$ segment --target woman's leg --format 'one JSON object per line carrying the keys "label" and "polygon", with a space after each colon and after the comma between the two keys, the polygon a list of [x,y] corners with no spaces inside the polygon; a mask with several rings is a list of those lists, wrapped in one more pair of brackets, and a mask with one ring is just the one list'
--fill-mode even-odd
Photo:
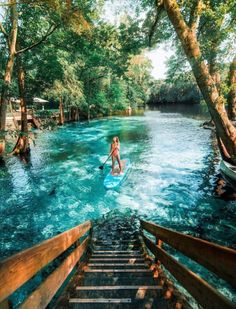
{"label": "woman's leg", "polygon": [[115,157],[112,156],[112,174],[114,174],[115,161]]}
{"label": "woman's leg", "polygon": [[122,167],[120,157],[118,154],[117,159],[119,165],[120,173],[122,172]]}

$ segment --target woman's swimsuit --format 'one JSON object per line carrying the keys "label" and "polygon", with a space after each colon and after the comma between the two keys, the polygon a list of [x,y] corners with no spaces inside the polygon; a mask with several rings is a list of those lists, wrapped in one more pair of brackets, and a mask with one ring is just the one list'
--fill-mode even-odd
{"label": "woman's swimsuit", "polygon": [[112,155],[113,157],[117,157],[119,154],[119,144],[115,143],[113,143],[112,145],[111,143],[112,149]]}

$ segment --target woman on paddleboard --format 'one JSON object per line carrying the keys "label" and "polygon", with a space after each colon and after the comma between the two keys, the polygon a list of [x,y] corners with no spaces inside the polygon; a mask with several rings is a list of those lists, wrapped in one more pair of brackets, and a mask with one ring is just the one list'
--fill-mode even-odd
{"label": "woman on paddleboard", "polygon": [[117,137],[113,137],[113,138],[111,146],[110,151],[112,158],[112,175],[114,175],[116,174],[115,169],[115,162],[117,161],[119,165],[119,170],[120,168],[119,174],[122,173],[122,169],[120,157],[120,145],[119,138]]}

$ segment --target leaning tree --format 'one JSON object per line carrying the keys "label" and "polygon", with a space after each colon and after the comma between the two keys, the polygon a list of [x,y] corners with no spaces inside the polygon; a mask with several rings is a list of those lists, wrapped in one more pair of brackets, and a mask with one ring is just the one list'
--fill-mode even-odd
{"label": "leaning tree", "polygon": [[[222,0],[189,0],[185,1],[171,0],[165,0],[155,1],[143,0],[142,3],[147,7],[155,7],[155,14],[150,31],[150,37],[154,36],[165,23],[172,31],[172,40],[175,33],[190,64],[197,83],[216,127],[216,133],[219,147],[223,158],[236,165],[236,129],[230,119],[235,118],[235,95],[236,89],[235,78],[235,57],[233,57],[228,80],[228,92],[225,96],[221,89],[221,83],[219,63],[229,43],[232,45],[235,40],[236,34],[235,19],[236,21],[236,7],[233,0],[224,1]],[[228,99],[230,111],[228,115],[225,105]]]}

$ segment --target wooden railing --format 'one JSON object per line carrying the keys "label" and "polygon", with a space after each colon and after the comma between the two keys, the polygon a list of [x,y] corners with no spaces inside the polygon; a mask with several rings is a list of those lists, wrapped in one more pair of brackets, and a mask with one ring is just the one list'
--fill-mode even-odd
{"label": "wooden railing", "polygon": [[57,258],[61,254],[74,244],[76,245],[72,252],[65,259],[40,285],[21,305],[20,308],[45,308],[71,272],[86,250],[90,240],[90,235],[88,235],[80,245],[79,239],[91,230],[92,224],[90,220],[84,223],[56,236],[33,247],[16,254],[0,263],[0,306],[5,308],[6,300],[9,296],[26,282],[32,278],[35,274],[48,264]]}
{"label": "wooden railing", "polygon": [[[234,287],[236,286],[236,250],[225,247],[203,240],[167,229],[152,223],[141,220],[140,221],[143,239],[146,246],[160,262],[196,300],[204,308],[215,308],[219,309],[236,308],[236,305],[231,302],[203,279],[176,260],[161,247],[161,243],[164,242],[195,261],[214,273],[229,283]],[[146,236],[143,233],[143,229],[156,237],[156,244]]]}

